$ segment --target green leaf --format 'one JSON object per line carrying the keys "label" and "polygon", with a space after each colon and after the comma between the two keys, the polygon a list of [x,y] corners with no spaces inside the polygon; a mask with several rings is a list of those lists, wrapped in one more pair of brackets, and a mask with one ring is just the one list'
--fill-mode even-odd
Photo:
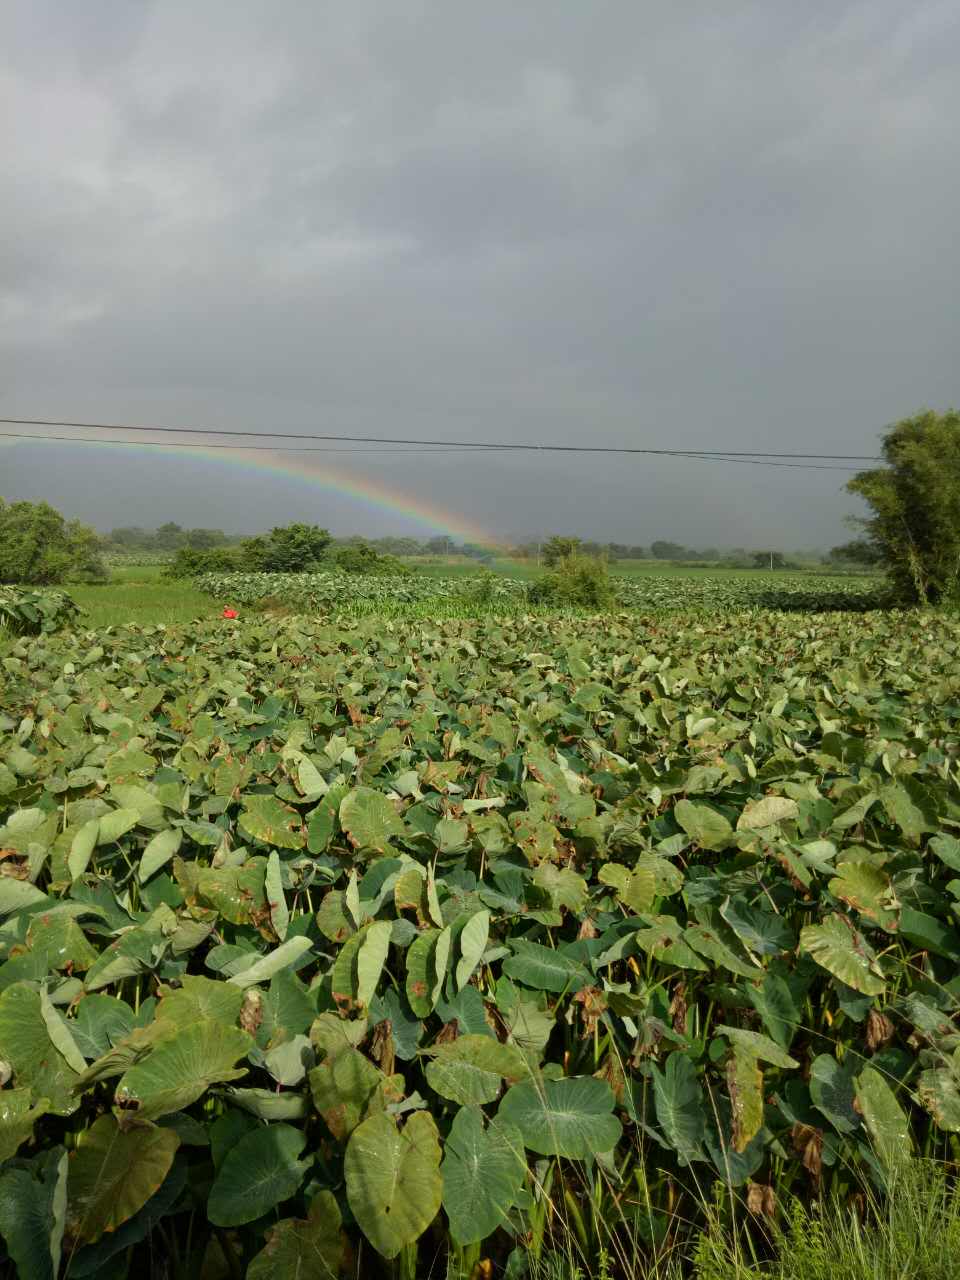
{"label": "green leaf", "polygon": [[592,984],[593,978],[589,970],[580,962],[554,949],[538,943],[517,940],[511,943],[513,954],[504,960],[501,968],[504,973],[532,988],[559,993],[568,990],[574,992]]}
{"label": "green leaf", "polygon": [[831,915],[822,924],[805,926],[800,933],[800,949],[807,952],[818,964],[848,986],[865,995],[878,995],[884,992],[885,984],[875,955],[862,936],[840,915]]}
{"label": "green leaf", "polygon": [[388,921],[379,921],[370,925],[365,932],[357,958],[357,1002],[364,1007],[369,1005],[376,991],[388,955],[393,925]]}
{"label": "green leaf", "polygon": [[441,1153],[435,1121],[427,1113],[419,1111],[412,1114],[402,1131],[390,1116],[380,1112],[369,1117],[351,1134],[344,1162],[347,1198],[358,1225],[375,1249],[387,1260],[396,1257],[404,1247],[419,1238],[436,1216],[441,1205],[442,1183],[439,1169]]}
{"label": "green leaf", "polygon": [[443,1205],[449,1221],[451,1238],[461,1247],[482,1241],[499,1228],[508,1226],[508,1214],[516,1202],[526,1174],[526,1160],[522,1135],[514,1126],[499,1118],[492,1119],[485,1128],[483,1113],[477,1108],[464,1106],[457,1113],[445,1143],[441,1173],[443,1184]]}
{"label": "green leaf", "polygon": [[597,876],[599,882],[614,888],[620,901],[634,914],[640,914],[649,910],[657,895],[657,883],[653,869],[649,867],[642,867],[632,872],[625,866],[615,863],[606,863],[600,869]]}
{"label": "green leaf", "polygon": [[0,1163],[12,1157],[21,1145],[32,1137],[34,1122],[47,1112],[44,1099],[35,1106],[31,1106],[31,1091],[26,1088],[0,1089]]}
{"label": "green leaf", "polygon": [[703,1157],[702,1145],[707,1132],[707,1123],[702,1091],[694,1064],[684,1054],[674,1051],[668,1056],[663,1071],[651,1063],[655,1110],[658,1123],[669,1146],[676,1152],[682,1166]]}
{"label": "green leaf", "polygon": [[313,948],[309,938],[298,934],[266,954],[249,967],[227,979],[228,983],[243,989],[268,980],[276,974],[292,965],[303,955]]}
{"label": "green leaf", "polygon": [[132,1009],[118,998],[101,994],[88,994],[78,1004],[72,1029],[75,1042],[86,1059],[95,1059],[106,1053],[111,1047],[130,1033],[134,1026],[135,1016]]}
{"label": "green leaf", "polygon": [[275,1123],[257,1128],[240,1139],[225,1157],[212,1186],[207,1204],[207,1217],[219,1227],[239,1226],[261,1217],[297,1192],[313,1158],[301,1162],[299,1158],[306,1144],[304,1131],[287,1124]]}
{"label": "green leaf", "polygon": [[154,1118],[183,1109],[202,1096],[211,1084],[238,1079],[246,1073],[244,1068],[236,1069],[235,1063],[252,1049],[253,1041],[245,1032],[209,1019],[194,1022],[168,1039],[162,1039],[143,1061],[131,1067],[123,1074],[116,1091],[116,1102],[132,1110],[132,1104],[138,1104],[138,1117]]}
{"label": "green leaf", "polygon": [[880,868],[866,861],[848,862],[837,863],[837,876],[829,880],[828,887],[830,892],[869,919],[885,927],[896,927],[896,910],[899,905],[888,875]]}
{"label": "green leaf", "polygon": [[333,1055],[309,1072],[309,1081],[314,1104],[333,1136],[342,1143],[359,1124],[378,1089],[385,1080],[383,1073],[367,1058],[355,1049],[348,1047]]}
{"label": "green leaf", "polygon": [[675,819],[684,831],[702,848],[708,850],[723,850],[735,842],[734,831],[729,821],[719,812],[704,804],[699,804],[682,798],[675,806],[673,812]]}
{"label": "green leaf", "polygon": [[18,912],[26,907],[47,901],[47,896],[33,884],[10,877],[0,877],[0,919],[8,915]]}
{"label": "green leaf", "polygon": [[945,1066],[927,1069],[920,1073],[918,1088],[918,1099],[934,1118],[939,1128],[947,1132],[960,1132],[960,1056],[956,1050]]}
{"label": "green leaf", "polygon": [[78,1138],[77,1149],[70,1159],[68,1190],[68,1230],[71,1238],[90,1244],[106,1232],[111,1232],[138,1212],[163,1183],[170,1170],[180,1139],[173,1130],[150,1126],[122,1129],[113,1115],[103,1115]]}
{"label": "green leaf", "polygon": [[85,872],[99,840],[100,830],[100,819],[92,819],[83,824],[73,838],[67,860],[67,864],[71,879],[76,880]]}
{"label": "green leaf", "polygon": [[0,994],[0,1042],[2,1057],[12,1066],[14,1087],[29,1087],[34,1104],[46,1098],[49,1111],[59,1115],[69,1115],[78,1106],[71,1089],[79,1077],[52,1044],[43,1013],[40,993],[26,983],[15,983]]}
{"label": "green leaf", "polygon": [[908,1121],[887,1081],[875,1068],[868,1066],[863,1069],[855,1083],[856,1101],[872,1140],[877,1157],[888,1173],[901,1172],[911,1159],[913,1148]]}
{"label": "green leaf", "polygon": [[785,797],[771,795],[747,803],[737,821],[737,831],[753,831],[776,825],[781,822],[796,819],[799,815],[799,807],[796,801]]}
{"label": "green leaf", "polygon": [[732,1150],[741,1154],[761,1128],[763,1121],[763,1079],[756,1055],[743,1045],[735,1043],[733,1053],[726,1065],[726,1077],[731,1106],[732,1128]]}
{"label": "green leaf", "polygon": [[849,1054],[842,1064],[829,1054],[820,1054],[813,1060],[810,1071],[810,1093],[813,1104],[831,1123],[840,1134],[852,1133],[860,1127],[860,1117],[854,1107],[855,1097],[854,1082],[859,1063]]}
{"label": "green leaf", "polygon": [[380,792],[367,787],[358,787],[349,792],[341,802],[339,812],[340,824],[355,848],[365,851],[387,852],[391,838],[399,838],[405,834],[405,825],[390,800]]}
{"label": "green leaf", "polygon": [[42,984],[40,989],[41,1015],[52,1043],[69,1067],[79,1075],[86,1070],[86,1061],[74,1041],[69,1029],[51,1002],[47,993],[46,984]]}
{"label": "green leaf", "polygon": [[467,984],[483,955],[488,943],[491,914],[489,910],[481,910],[472,915],[463,928],[459,936],[460,958],[455,969],[455,982],[457,991],[461,991]]}
{"label": "green leaf", "polygon": [[169,829],[160,832],[149,841],[142,855],[138,870],[138,877],[141,883],[145,883],[149,879],[179,851],[184,833],[179,829]]}
{"label": "green leaf", "polygon": [[265,876],[264,889],[271,920],[274,931],[281,942],[285,939],[290,918],[283,887],[280,868],[279,856],[275,850],[269,854]]}
{"label": "green leaf", "polygon": [[300,849],[306,845],[306,835],[303,829],[299,812],[282,804],[275,795],[247,794],[242,797],[243,810],[238,819],[239,827],[251,837],[275,848]]}
{"label": "green leaf", "polygon": [[333,1280],[340,1275],[345,1246],[345,1240],[340,1228],[341,1216],[336,1200],[331,1192],[323,1190],[317,1193],[311,1202],[307,1219],[285,1218],[268,1230],[264,1248],[254,1257],[246,1272],[247,1280],[325,1280]]}
{"label": "green leaf", "polygon": [[579,1159],[612,1150],[621,1136],[621,1124],[613,1114],[615,1099],[608,1083],[591,1077],[568,1077],[557,1080],[541,1079],[519,1083],[509,1089],[500,1104],[497,1117],[516,1126],[529,1149],[544,1155],[560,1155]]}
{"label": "green leaf", "polygon": [[30,1168],[9,1168],[0,1175],[0,1230],[20,1280],[55,1280],[59,1273],[67,1200],[67,1153],[59,1146],[32,1161]]}
{"label": "green leaf", "polygon": [[434,992],[436,984],[434,962],[437,940],[440,936],[440,931],[431,929],[420,934],[410,946],[407,952],[407,972],[405,989],[411,1009],[418,1018],[427,1017],[432,1012],[435,1001]]}
{"label": "green leaf", "polygon": [[433,1060],[426,1066],[426,1078],[431,1087],[443,1097],[464,1105],[490,1103],[499,1095],[502,1079],[521,1080],[528,1075],[527,1062],[520,1050],[513,1046],[502,1044],[494,1038],[480,1034],[469,1034],[432,1048]]}
{"label": "green leaf", "polygon": [[141,816],[135,808],[118,808],[107,813],[100,819],[97,840],[97,845],[102,845],[116,842],[139,822]]}
{"label": "green leaf", "polygon": [[759,1033],[718,1023],[714,1028],[715,1034],[723,1036],[729,1040],[734,1050],[740,1050],[760,1060],[785,1069],[798,1068],[800,1064],[771,1039]]}

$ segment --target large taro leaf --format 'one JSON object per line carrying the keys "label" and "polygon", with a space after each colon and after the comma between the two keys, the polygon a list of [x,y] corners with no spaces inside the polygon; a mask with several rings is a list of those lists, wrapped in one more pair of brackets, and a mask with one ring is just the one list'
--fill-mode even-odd
{"label": "large taro leaf", "polygon": [[306,936],[297,935],[284,942],[246,968],[227,979],[229,984],[242,989],[246,989],[258,983],[266,981],[297,962],[313,945]]}
{"label": "large taro leaf", "polygon": [[301,1129],[280,1122],[258,1127],[245,1135],[229,1150],[220,1167],[209,1196],[207,1213],[212,1223],[222,1227],[238,1226],[255,1220],[290,1198],[298,1191],[312,1159],[300,1160],[307,1137]]}
{"label": "large taro leaf", "polygon": [[654,1107],[659,1126],[668,1144],[676,1153],[682,1166],[703,1157],[702,1145],[707,1132],[707,1120],[702,1090],[694,1063],[683,1054],[675,1051],[668,1056],[663,1071],[651,1063],[654,1092]]}
{"label": "large taro leaf", "polygon": [[406,959],[407,972],[405,989],[411,1009],[418,1018],[426,1018],[431,1012],[437,1000],[435,973],[435,960],[438,941],[442,931],[430,929],[418,935],[408,949]]}
{"label": "large taro leaf", "polygon": [[259,794],[247,794],[242,797],[243,809],[238,819],[238,825],[248,835],[273,848],[302,849],[306,843],[306,835],[298,812],[282,804],[276,796]]}
{"label": "large taro leaf", "polygon": [[457,992],[464,988],[480,961],[487,946],[491,914],[489,910],[481,910],[472,915],[463,928],[459,937],[460,958],[456,966],[455,977]]}
{"label": "large taro leaf", "polygon": [[0,1174],[0,1230],[19,1280],[55,1280],[59,1273],[67,1203],[67,1153],[59,1146],[33,1159],[28,1168],[9,1168]]}
{"label": "large taro leaf", "polygon": [[800,1064],[771,1039],[759,1033],[718,1023],[714,1028],[715,1034],[723,1036],[730,1041],[734,1049],[750,1055],[757,1059],[785,1069],[798,1068]]}
{"label": "large taro leaf", "polygon": [[810,1069],[810,1094],[813,1104],[831,1123],[838,1132],[844,1134],[852,1133],[860,1127],[860,1117],[855,1108],[855,1094],[854,1083],[859,1064],[850,1054],[840,1063],[830,1054],[821,1054],[814,1059]]}
{"label": "large taro leaf", "polygon": [[837,875],[829,881],[828,888],[833,895],[856,910],[863,916],[886,928],[896,928],[898,902],[888,875],[883,869],[865,861],[837,863]]}
{"label": "large taro leaf", "polygon": [[527,1062],[520,1050],[511,1045],[502,1044],[493,1037],[481,1034],[470,1034],[434,1047],[430,1052],[435,1056],[426,1068],[427,1081],[440,1096],[463,1105],[490,1103],[499,1095],[502,1079],[521,1080],[528,1075]]}
{"label": "large taro leaf", "polygon": [[41,994],[28,983],[14,983],[0,995],[0,1056],[12,1067],[14,1087],[29,1089],[34,1103],[47,1099],[46,1109],[56,1114],[68,1115],[79,1105],[71,1092],[79,1077],[52,1042],[44,1015]]}
{"label": "large taro leaf", "polygon": [[359,850],[385,853],[388,849],[392,838],[402,837],[405,833],[404,823],[391,802],[383,793],[367,787],[358,787],[349,792],[340,803],[339,820],[352,845]]}
{"label": "large taro leaf", "polygon": [[955,1050],[951,1058],[947,1058],[944,1065],[924,1070],[920,1075],[917,1092],[919,1101],[933,1116],[939,1128],[948,1132],[960,1132],[960,1050]]}
{"label": "large taro leaf", "polygon": [[764,1110],[763,1101],[763,1078],[757,1057],[750,1049],[735,1041],[733,1052],[727,1063],[726,1078],[731,1107],[732,1127],[732,1149],[738,1153],[743,1153],[762,1126]]}
{"label": "large taro leaf", "polygon": [[332,1192],[320,1190],[311,1202],[307,1219],[288,1218],[280,1221],[268,1231],[265,1246],[253,1259],[246,1271],[247,1280],[334,1280],[340,1275],[346,1241],[340,1228],[342,1217]]}
{"label": "large taro leaf", "polygon": [[389,921],[376,921],[366,930],[357,957],[357,1002],[364,1007],[369,1005],[375,993],[388,956],[393,924]]}
{"label": "large taro leaf", "polygon": [[511,1087],[502,1098],[497,1117],[516,1126],[529,1149],[543,1155],[558,1155],[581,1159],[611,1150],[617,1145],[622,1131],[620,1122],[613,1113],[615,1097],[608,1083],[591,1077],[569,1077],[556,1080],[542,1078],[522,1082]]}
{"label": "large taro leaf", "polygon": [[240,1013],[244,997],[232,984],[210,979],[200,975],[183,975],[178,988],[161,987],[159,991],[160,998],[155,1017],[172,1022],[181,1030],[193,1022],[209,1020],[235,1025]]}
{"label": "large taro leaf", "polygon": [[67,1233],[75,1242],[93,1243],[106,1232],[113,1231],[139,1211],[165,1181],[181,1139],[173,1130],[145,1124],[123,1129],[113,1115],[103,1115],[79,1137],[77,1148],[71,1155],[69,1164]]}
{"label": "large taro leaf", "polygon": [[831,915],[821,924],[804,926],[800,935],[800,946],[821,966],[846,985],[865,995],[880,995],[885,989],[885,983],[875,955],[861,934],[852,927],[841,915]]}
{"label": "large taro leaf", "polygon": [[412,1114],[403,1129],[399,1129],[395,1120],[382,1112],[367,1118],[351,1135],[344,1162],[348,1202],[359,1226],[375,1249],[386,1259],[394,1258],[404,1247],[419,1238],[436,1216],[441,1205],[442,1183],[439,1169],[441,1153],[435,1121],[425,1112],[419,1111]]}
{"label": "large taro leaf", "polygon": [[323,1118],[334,1137],[343,1142],[360,1122],[377,1091],[387,1082],[383,1072],[355,1048],[347,1048],[326,1060],[309,1072],[309,1079],[314,1105]]}
{"label": "large taro leaf", "polygon": [[184,1109],[203,1095],[211,1084],[234,1080],[246,1074],[245,1068],[236,1068],[236,1061],[246,1055],[253,1046],[252,1038],[241,1030],[211,1019],[202,1019],[160,1040],[148,1055],[125,1072],[117,1085],[116,1098],[118,1104],[137,1110],[140,1117],[154,1118]]}
{"label": "large taro leaf", "polygon": [[39,914],[33,917],[27,933],[27,944],[33,950],[43,951],[46,955],[48,968],[59,970],[68,970],[72,975],[88,969],[97,958],[97,954],[74,919],[65,913],[48,913]]}
{"label": "large taro leaf", "polygon": [[47,1112],[45,1100],[41,1100],[36,1106],[31,1106],[31,1092],[29,1088],[0,1089],[0,1163],[13,1156],[21,1145],[32,1137],[34,1122]]}
{"label": "large taro leaf", "polygon": [[747,803],[737,821],[737,831],[754,831],[779,824],[780,822],[797,818],[799,813],[799,806],[795,800],[785,797],[771,795]]}
{"label": "large taro leaf", "polygon": [[449,1221],[451,1238],[460,1246],[480,1242],[499,1228],[507,1225],[507,1215],[515,1203],[524,1181],[526,1162],[523,1139],[518,1129],[503,1119],[495,1118],[485,1126],[483,1112],[477,1107],[463,1106],[456,1115],[445,1143],[441,1173],[443,1185],[443,1205]]}
{"label": "large taro leaf", "polygon": [[698,846],[706,850],[722,850],[735,843],[735,834],[730,823],[724,815],[707,805],[682,799],[675,806],[673,812],[676,821]]}
{"label": "large taro leaf", "polygon": [[68,1273],[71,1279],[81,1280],[87,1276],[99,1277],[110,1273],[105,1265],[115,1256],[130,1249],[148,1237],[161,1219],[168,1214],[186,1187],[187,1181],[187,1162],[175,1158],[170,1172],[161,1187],[138,1212],[115,1231],[104,1234],[96,1244],[85,1246],[72,1255]]}
{"label": "large taro leaf", "polygon": [[517,941],[511,944],[513,953],[503,961],[502,971],[515,980],[535,989],[559,993],[567,990],[575,991],[592,984],[593,976],[581,962],[554,949],[535,942]]}
{"label": "large taro leaf", "polygon": [[138,878],[143,884],[147,881],[179,851],[184,833],[179,829],[168,829],[158,833],[148,843],[142,855],[138,870]]}
{"label": "large taro leaf", "polygon": [[891,1087],[883,1076],[874,1067],[868,1066],[863,1069],[855,1083],[856,1102],[872,1141],[877,1157],[887,1173],[893,1175],[903,1170],[910,1160],[913,1148],[907,1117],[901,1108]]}

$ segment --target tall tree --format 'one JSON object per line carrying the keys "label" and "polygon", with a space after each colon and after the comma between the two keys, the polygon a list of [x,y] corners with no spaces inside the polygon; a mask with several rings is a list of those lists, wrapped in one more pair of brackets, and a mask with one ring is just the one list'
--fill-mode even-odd
{"label": "tall tree", "polygon": [[886,466],[860,472],[848,482],[847,489],[865,500],[872,512],[861,524],[886,569],[900,599],[921,604],[960,600],[960,415],[953,409],[941,414],[927,410],[892,426],[883,437],[882,452]]}

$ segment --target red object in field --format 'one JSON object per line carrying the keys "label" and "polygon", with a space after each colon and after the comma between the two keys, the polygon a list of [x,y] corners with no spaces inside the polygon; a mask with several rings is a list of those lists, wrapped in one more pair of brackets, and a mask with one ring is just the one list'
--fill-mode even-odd
{"label": "red object in field", "polygon": [[235,619],[239,616],[236,610],[229,608],[225,608],[221,616],[226,619]]}

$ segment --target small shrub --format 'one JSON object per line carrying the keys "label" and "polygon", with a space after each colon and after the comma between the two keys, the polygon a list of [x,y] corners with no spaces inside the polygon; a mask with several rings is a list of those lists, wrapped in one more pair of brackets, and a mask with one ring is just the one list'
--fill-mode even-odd
{"label": "small shrub", "polygon": [[16,635],[33,635],[55,631],[67,625],[79,616],[81,610],[71,597],[60,591],[0,586],[0,627]]}
{"label": "small shrub", "polygon": [[559,560],[553,569],[531,586],[530,593],[530,602],[562,606],[578,607],[601,610],[611,607],[615,599],[615,594],[605,562],[597,558],[574,553]]}
{"label": "small shrub", "polygon": [[207,573],[228,573],[241,571],[240,559],[237,552],[222,548],[201,549],[181,548],[176,553],[173,559],[164,569],[164,577],[179,579],[188,578]]}

